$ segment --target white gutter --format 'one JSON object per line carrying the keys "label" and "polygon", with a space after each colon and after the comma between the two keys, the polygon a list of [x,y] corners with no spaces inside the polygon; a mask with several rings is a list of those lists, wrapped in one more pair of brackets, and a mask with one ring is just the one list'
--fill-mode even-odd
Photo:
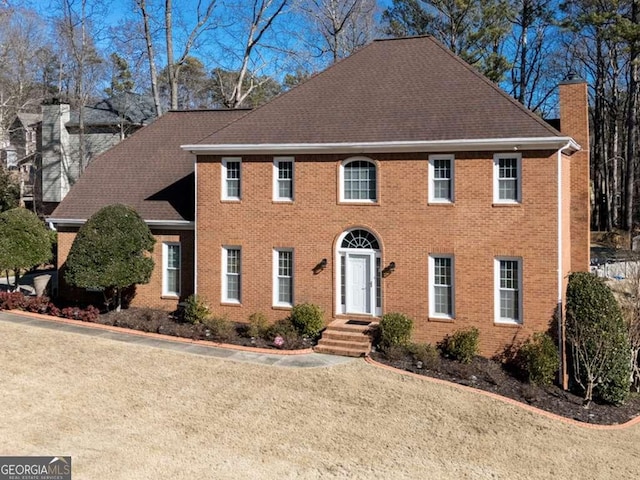
{"label": "white gutter", "polygon": [[580,150],[581,146],[569,137],[524,137],[520,138],[472,139],[425,141],[358,142],[354,143],[290,143],[276,144],[272,143],[258,144],[191,144],[181,145],[182,149],[197,154],[225,155],[230,154],[308,154],[317,153],[321,154],[342,153],[398,153],[421,152],[452,151],[537,150],[545,149],[562,150],[569,148],[574,151]]}
{"label": "white gutter", "polygon": [[[195,222],[183,220],[144,220],[147,225],[151,228],[167,228],[181,230],[193,230],[195,226]],[[47,218],[46,221],[53,225],[65,227],[81,226],[86,223],[87,219],[54,218]]]}
{"label": "white gutter", "polygon": [[197,221],[198,211],[197,207],[198,197],[198,178],[197,161],[197,157],[194,157],[194,192],[195,196],[194,207],[194,257],[193,263],[194,273],[193,271],[194,278],[193,291],[194,295],[197,294],[198,288],[198,236]]}
{"label": "white gutter", "polygon": [[558,304],[562,305],[564,295],[563,288],[563,216],[562,212],[563,206],[562,197],[563,189],[562,187],[563,173],[562,169],[563,155],[562,151],[572,146],[572,142],[566,142],[568,143],[558,150],[557,157],[558,181],[557,197],[558,235],[557,239],[558,243]]}
{"label": "white gutter", "polygon": [[572,142],[567,142],[567,144],[558,150],[557,155],[558,183],[557,202],[558,228],[557,236],[558,246],[558,260],[557,258],[558,268],[557,276],[558,288],[557,292],[558,298],[557,302],[558,314],[558,327],[560,371],[559,371],[561,382],[565,387],[567,376],[565,345],[563,303],[564,296],[563,285],[563,246],[562,242],[563,236],[563,218],[562,211],[563,207],[562,196],[563,190],[562,186],[563,174],[562,169],[563,155],[562,151],[572,146]]}

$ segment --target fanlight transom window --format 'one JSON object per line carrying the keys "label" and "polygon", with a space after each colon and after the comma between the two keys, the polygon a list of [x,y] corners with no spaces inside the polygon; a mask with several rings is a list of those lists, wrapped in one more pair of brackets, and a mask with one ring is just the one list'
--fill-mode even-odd
{"label": "fanlight transom window", "polygon": [[377,240],[373,234],[365,230],[353,230],[348,232],[342,241],[341,248],[349,248],[368,249],[379,250],[379,245]]}

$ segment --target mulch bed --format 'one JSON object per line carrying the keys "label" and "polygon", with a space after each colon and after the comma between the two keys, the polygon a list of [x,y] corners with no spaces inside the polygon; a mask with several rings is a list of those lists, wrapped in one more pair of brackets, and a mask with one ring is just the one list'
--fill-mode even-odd
{"label": "mulch bed", "polygon": [[378,352],[372,352],[371,357],[378,362],[403,370],[476,388],[501,395],[564,417],[587,423],[610,425],[626,423],[640,414],[640,394],[632,394],[625,404],[618,406],[609,405],[592,402],[588,409],[584,407],[582,398],[555,386],[540,387],[521,381],[509,373],[499,362],[481,357],[475,357],[470,364],[463,364],[457,361],[443,358],[436,370],[418,369],[410,354],[403,358],[390,360]]}
{"label": "mulch bed", "polygon": [[214,342],[278,350],[294,350],[310,348],[314,344],[307,339],[287,337],[285,344],[280,347],[275,346],[272,341],[258,337],[248,337],[246,324],[233,324],[234,330],[230,335],[219,336],[204,324],[192,324],[180,321],[172,314],[165,311],[146,308],[137,308],[131,307],[118,312],[112,311],[99,315],[95,323],[132,329],[145,332],[149,332],[198,340],[208,340]]}

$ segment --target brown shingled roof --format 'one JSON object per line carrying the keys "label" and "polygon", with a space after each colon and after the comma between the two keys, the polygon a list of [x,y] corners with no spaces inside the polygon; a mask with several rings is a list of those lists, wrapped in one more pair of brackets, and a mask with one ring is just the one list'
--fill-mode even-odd
{"label": "brown shingled roof", "polygon": [[180,145],[186,142],[195,142],[246,114],[247,110],[210,110],[200,111],[169,112],[150,125],[145,127],[112,148],[95,158],[51,216],[55,219],[87,219],[100,208],[113,203],[122,203],[132,206],[146,220],[175,221],[194,219],[194,160],[191,154],[181,149]]}
{"label": "brown shingled roof", "polygon": [[560,136],[558,132],[522,106],[432,38],[428,36],[376,41],[223,129],[203,139],[199,144],[275,144],[458,140]]}

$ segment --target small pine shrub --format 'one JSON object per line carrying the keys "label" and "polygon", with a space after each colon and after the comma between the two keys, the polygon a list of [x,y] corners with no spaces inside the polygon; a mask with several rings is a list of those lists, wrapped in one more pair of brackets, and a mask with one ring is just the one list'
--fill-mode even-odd
{"label": "small pine shrub", "polygon": [[268,332],[269,327],[269,323],[265,315],[261,312],[257,312],[249,315],[249,325],[247,330],[247,334],[249,337],[260,338],[264,338]]}
{"label": "small pine shrub", "polygon": [[294,327],[301,336],[305,336],[309,338],[317,338],[324,326],[324,322],[323,313],[320,307],[314,304],[308,303],[303,303],[293,307],[291,315],[291,322]]}
{"label": "small pine shrub", "polygon": [[234,324],[225,317],[220,317],[215,316],[204,318],[202,322],[211,332],[211,335],[216,339],[222,341],[229,341],[236,336],[236,329]]}
{"label": "small pine shrub", "polygon": [[530,383],[537,385],[548,385],[552,384],[559,367],[559,354],[556,345],[548,334],[539,332],[535,334],[524,343],[518,350],[515,356],[515,365],[528,379]]}
{"label": "small pine shrub", "polygon": [[408,345],[407,349],[413,357],[415,362],[421,362],[423,367],[424,368],[430,370],[436,370],[440,363],[440,354],[436,347],[428,343],[412,343]]}
{"label": "small pine shrub", "polygon": [[408,317],[401,313],[388,313],[383,316],[379,324],[380,334],[380,346],[384,349],[394,346],[404,346],[408,344],[411,337],[411,333],[413,328],[413,321]]}
{"label": "small pine shrub", "polygon": [[193,324],[200,323],[204,323],[211,314],[209,307],[203,299],[196,295],[190,295],[186,300],[184,309],[183,318],[185,322]]}
{"label": "small pine shrub", "polygon": [[444,340],[440,343],[440,349],[445,357],[452,358],[466,364],[471,362],[478,352],[479,330],[474,327],[468,329],[458,330],[451,335],[447,335]]}
{"label": "small pine shrub", "polygon": [[383,352],[384,357],[391,362],[402,361],[406,360],[408,352],[406,345],[390,345],[385,348]]}

